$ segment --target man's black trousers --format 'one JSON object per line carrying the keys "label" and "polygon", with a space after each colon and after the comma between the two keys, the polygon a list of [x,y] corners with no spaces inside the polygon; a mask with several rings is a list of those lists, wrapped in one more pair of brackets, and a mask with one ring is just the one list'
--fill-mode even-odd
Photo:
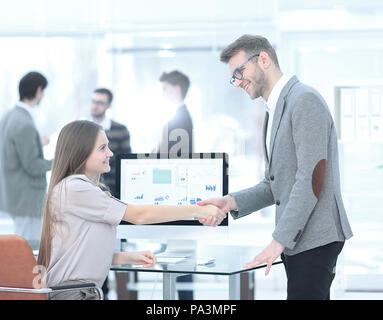
{"label": "man's black trousers", "polygon": [[281,258],[285,267],[287,278],[287,300],[330,300],[330,288],[335,275],[335,268],[338,256],[344,246],[344,242],[332,242],[332,243],[293,255],[286,255],[282,253]]}

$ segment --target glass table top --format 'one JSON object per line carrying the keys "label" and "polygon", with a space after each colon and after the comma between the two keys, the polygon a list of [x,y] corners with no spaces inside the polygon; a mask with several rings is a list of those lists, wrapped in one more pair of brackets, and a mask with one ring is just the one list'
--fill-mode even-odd
{"label": "glass table top", "polygon": [[[129,264],[119,265],[113,265],[110,270],[119,271],[159,272],[178,273],[205,274],[216,275],[232,275],[243,272],[247,272],[253,270],[266,267],[266,264],[264,264],[250,268],[244,268],[243,265],[248,262],[252,261],[256,255],[260,253],[264,248],[263,247],[243,246],[212,245],[198,244],[197,248],[182,261],[177,263],[158,263],[154,266],[149,268]],[[283,262],[278,258],[273,264],[279,264]],[[210,262],[211,263],[203,264],[203,263]],[[157,255],[159,253],[153,252]]]}

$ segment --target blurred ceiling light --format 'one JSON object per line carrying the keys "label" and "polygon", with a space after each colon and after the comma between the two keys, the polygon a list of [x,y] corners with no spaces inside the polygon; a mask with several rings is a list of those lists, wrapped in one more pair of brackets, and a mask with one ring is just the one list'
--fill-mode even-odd
{"label": "blurred ceiling light", "polygon": [[302,46],[298,48],[299,51],[303,53],[310,53],[314,50],[312,49],[314,48],[306,46]]}
{"label": "blurred ceiling light", "polygon": [[341,26],[346,26],[352,21],[349,13],[345,9],[339,8],[331,10],[295,10],[280,14],[279,24],[285,29],[302,29],[302,27],[313,29],[335,29]]}
{"label": "blurred ceiling light", "polygon": [[175,52],[170,50],[159,50],[157,54],[159,57],[164,58],[170,58],[175,57]]}
{"label": "blurred ceiling light", "polygon": [[175,47],[171,44],[164,44],[160,47],[162,47],[162,49],[167,50],[173,49]]}
{"label": "blurred ceiling light", "polygon": [[336,53],[340,52],[340,48],[335,46],[328,46],[327,48],[326,46],[326,51],[332,53]]}

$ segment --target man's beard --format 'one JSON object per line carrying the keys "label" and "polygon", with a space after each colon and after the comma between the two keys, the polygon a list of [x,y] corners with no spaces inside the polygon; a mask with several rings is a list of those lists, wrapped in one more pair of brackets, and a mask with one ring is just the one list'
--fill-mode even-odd
{"label": "man's beard", "polygon": [[259,76],[257,80],[257,78],[252,79],[252,82],[255,83],[255,91],[253,96],[251,97],[253,100],[258,98],[262,96],[265,91],[266,83],[266,77],[264,71],[259,68],[258,67],[259,72]]}
{"label": "man's beard", "polygon": [[93,113],[93,111],[91,114],[94,119],[101,120],[105,117],[106,112],[97,113]]}

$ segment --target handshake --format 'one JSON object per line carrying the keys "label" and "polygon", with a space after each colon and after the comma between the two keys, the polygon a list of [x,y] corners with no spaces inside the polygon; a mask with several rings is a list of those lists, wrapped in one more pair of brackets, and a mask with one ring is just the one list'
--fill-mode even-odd
{"label": "handshake", "polygon": [[200,223],[206,226],[214,226],[214,227],[218,225],[226,218],[227,212],[237,209],[237,205],[233,197],[226,195],[227,196],[216,198],[211,198],[197,203],[201,208],[200,214],[198,218]]}

